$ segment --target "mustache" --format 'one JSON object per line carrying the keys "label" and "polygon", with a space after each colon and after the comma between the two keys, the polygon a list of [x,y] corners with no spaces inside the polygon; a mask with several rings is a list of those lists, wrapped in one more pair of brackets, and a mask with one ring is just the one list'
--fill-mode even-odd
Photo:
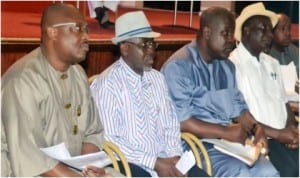
{"label": "mustache", "polygon": [[147,55],[144,57],[144,61],[153,60],[154,60],[154,57],[149,55]]}

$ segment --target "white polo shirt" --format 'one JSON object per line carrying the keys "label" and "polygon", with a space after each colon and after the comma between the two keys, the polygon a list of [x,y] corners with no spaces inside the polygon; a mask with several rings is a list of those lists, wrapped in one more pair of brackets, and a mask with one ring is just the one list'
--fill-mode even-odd
{"label": "white polo shirt", "polygon": [[269,126],[277,129],[281,129],[285,127],[287,118],[286,104],[287,100],[286,101],[281,71],[280,69],[280,65],[277,60],[268,55],[264,53],[260,53],[258,61],[256,57],[251,55],[249,51],[248,51],[241,42],[236,49],[230,54],[230,60],[235,64],[236,70],[236,76],[238,88],[241,90],[249,107],[250,111],[257,121]]}

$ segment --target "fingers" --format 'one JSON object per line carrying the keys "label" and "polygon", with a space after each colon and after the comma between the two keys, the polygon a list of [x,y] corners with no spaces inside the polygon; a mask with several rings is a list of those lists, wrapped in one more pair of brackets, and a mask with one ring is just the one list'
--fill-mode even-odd
{"label": "fingers", "polygon": [[106,173],[104,177],[113,177],[113,175],[109,173]]}
{"label": "fingers", "polygon": [[296,144],[285,144],[286,147],[290,149],[295,149],[299,147],[298,143]]}
{"label": "fingers", "polygon": [[87,166],[85,169],[84,168],[82,172],[84,176],[89,177],[95,177],[106,176],[105,170],[103,168],[99,168],[94,166],[89,166],[91,165]]}
{"label": "fingers", "polygon": [[186,176],[184,175],[174,166],[172,170],[174,170],[171,172],[174,172],[176,178],[177,177],[182,177]]}

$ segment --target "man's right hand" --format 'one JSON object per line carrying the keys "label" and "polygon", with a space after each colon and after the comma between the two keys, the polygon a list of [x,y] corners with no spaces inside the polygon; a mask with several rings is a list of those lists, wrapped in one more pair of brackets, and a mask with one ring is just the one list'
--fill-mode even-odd
{"label": "man's right hand", "polygon": [[232,124],[226,127],[225,128],[224,135],[223,139],[225,139],[229,141],[236,142],[240,142],[238,143],[244,144],[246,139],[247,137],[248,139],[248,135],[247,133],[243,128],[241,124],[237,123],[238,124]]}
{"label": "man's right hand", "polygon": [[157,158],[154,169],[158,174],[159,177],[183,177],[186,176],[182,174],[175,166],[179,159],[179,157],[172,157],[170,158]]}

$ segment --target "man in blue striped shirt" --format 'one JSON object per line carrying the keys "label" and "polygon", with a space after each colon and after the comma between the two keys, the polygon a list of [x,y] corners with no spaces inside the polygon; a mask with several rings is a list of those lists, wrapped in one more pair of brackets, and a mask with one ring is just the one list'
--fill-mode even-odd
{"label": "man in blue striped shirt", "polygon": [[[166,176],[170,177],[187,176],[179,171],[175,166],[181,155],[182,151],[180,136],[180,126],[171,100],[169,96],[165,80],[162,74],[152,68],[155,55],[155,49],[159,45],[152,39],[161,35],[159,33],[153,32],[147,19],[142,11],[125,13],[116,20],[116,37],[112,39],[112,43],[120,45],[121,58],[113,64],[95,79],[91,86],[92,94],[96,103],[101,120],[104,126],[105,135],[105,139],[114,142],[121,150],[125,155],[129,163],[133,177]],[[207,176],[204,171],[195,166],[188,172],[188,176]]]}

